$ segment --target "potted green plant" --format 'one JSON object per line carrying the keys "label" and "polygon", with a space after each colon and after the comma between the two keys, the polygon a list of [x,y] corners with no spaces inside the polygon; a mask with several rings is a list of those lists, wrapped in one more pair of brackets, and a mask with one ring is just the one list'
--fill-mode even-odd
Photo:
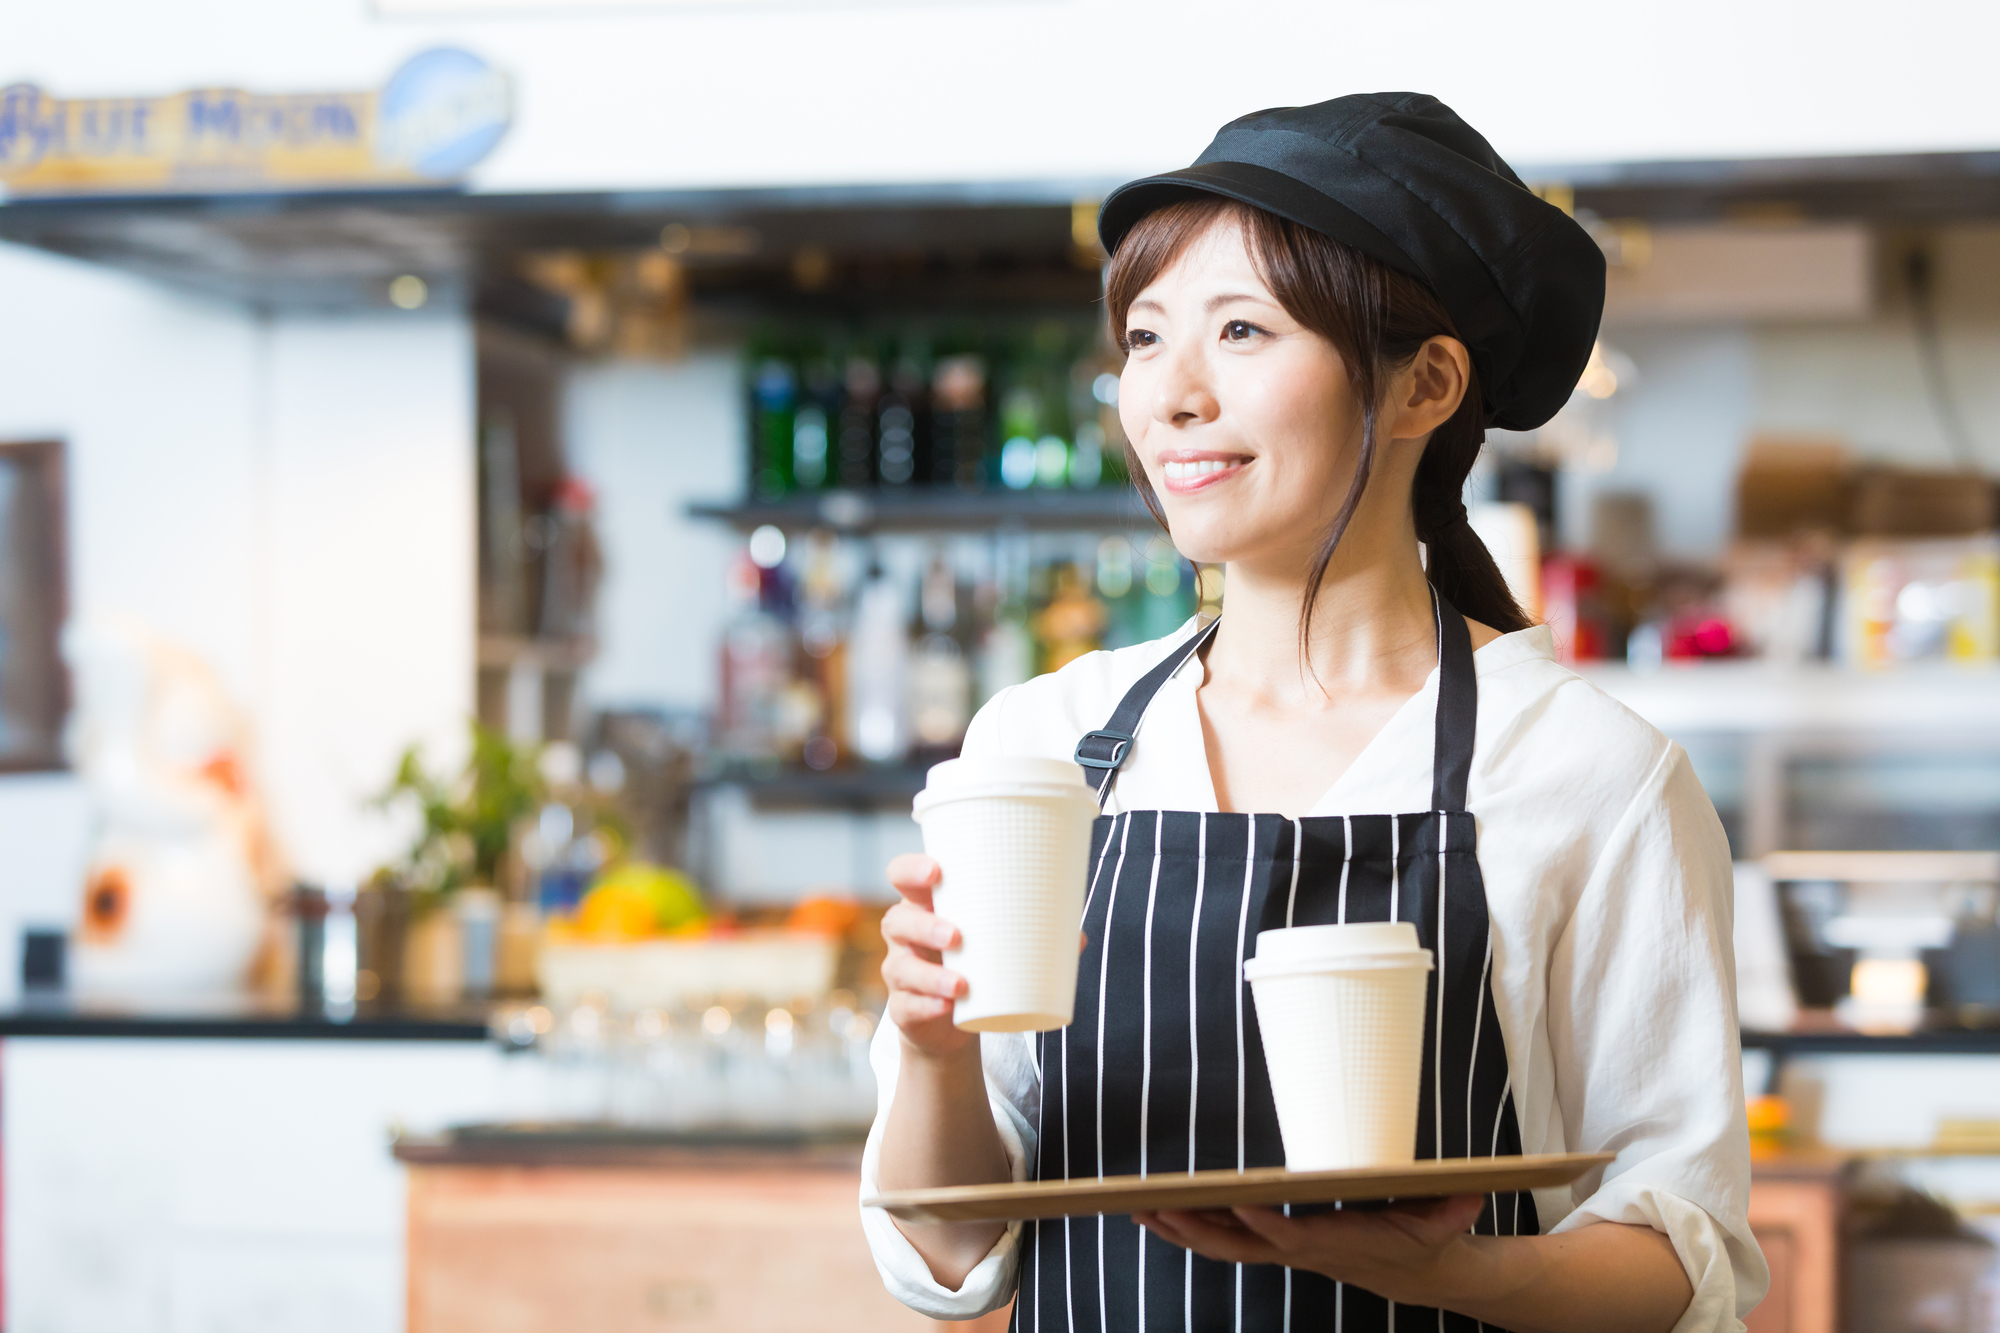
{"label": "potted green plant", "polygon": [[538,746],[514,743],[500,731],[474,721],[468,762],[454,779],[427,770],[420,746],[412,745],[400,757],[394,778],[377,803],[386,807],[414,804],[421,818],[417,837],[402,861],[384,871],[400,893],[406,926],[400,962],[402,992],[408,999],[432,1003],[488,993],[492,986],[502,883],[518,823],[540,806],[544,792]]}

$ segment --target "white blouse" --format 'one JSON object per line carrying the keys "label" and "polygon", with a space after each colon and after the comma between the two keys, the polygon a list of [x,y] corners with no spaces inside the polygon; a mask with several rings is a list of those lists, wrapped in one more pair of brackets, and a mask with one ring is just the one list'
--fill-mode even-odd
{"label": "white blouse", "polygon": [[[1670,1237],[1695,1293],[1675,1333],[1731,1329],[1766,1290],[1769,1275],[1746,1218],[1750,1170],[1734,991],[1731,864],[1724,833],[1683,749],[1554,659],[1549,631],[1539,626],[1499,637],[1474,653],[1479,705],[1467,803],[1475,816],[1493,940],[1493,994],[1509,1058],[1524,1153],[1612,1151],[1615,1161],[1568,1187],[1534,1192],[1545,1233],[1603,1221],[1650,1226]],[[1166,639],[1087,657],[994,696],[970,724],[963,753],[1069,758],[1083,732],[1103,725],[1127,689],[1195,629],[1192,621]],[[1195,694],[1204,673],[1197,654],[1154,697],[1106,809],[1217,810]],[[1436,670],[1308,813],[1316,816],[1421,811],[1430,805]],[[864,1227],[886,1287],[906,1305],[938,1319],[966,1319],[1004,1305],[1015,1289],[1021,1229],[1011,1226],[956,1292],[943,1287],[884,1212],[862,1209]],[[982,1037],[983,1066],[999,1132],[1019,1181],[1033,1157],[1039,1090],[1027,1034]],[[862,1197],[874,1193],[882,1128],[897,1078],[900,1035],[885,1021],[872,1046],[880,1109],[864,1155]]]}

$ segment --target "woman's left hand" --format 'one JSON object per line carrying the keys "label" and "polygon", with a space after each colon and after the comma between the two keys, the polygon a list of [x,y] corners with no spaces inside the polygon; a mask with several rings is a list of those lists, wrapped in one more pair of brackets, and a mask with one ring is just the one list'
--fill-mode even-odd
{"label": "woman's left hand", "polygon": [[1485,1195],[1468,1195],[1399,1205],[1375,1211],[1341,1210],[1290,1218],[1275,1208],[1247,1207],[1230,1210],[1168,1211],[1135,1214],[1133,1219],[1164,1241],[1223,1262],[1271,1264],[1312,1271],[1400,1303],[1438,1306],[1478,1268],[1469,1230],[1485,1201]]}

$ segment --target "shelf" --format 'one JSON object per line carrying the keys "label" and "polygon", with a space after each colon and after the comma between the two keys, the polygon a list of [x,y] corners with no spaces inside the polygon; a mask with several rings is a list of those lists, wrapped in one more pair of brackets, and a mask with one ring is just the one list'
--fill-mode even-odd
{"label": "shelf", "polygon": [[453,1041],[484,1041],[490,1037],[486,1007],[469,1005],[432,1009],[408,1009],[363,1005],[346,1014],[274,1004],[247,997],[225,997],[205,1002],[198,1000],[121,1003],[61,995],[29,995],[0,1011],[0,1037]]}
{"label": "shelf", "polygon": [[1704,733],[1814,733],[1859,736],[1925,732],[1927,741],[1943,733],[1989,741],[2000,732],[2000,668],[1989,666],[1916,665],[1873,671],[1824,664],[1780,665],[1755,660],[1669,665],[1654,671],[1639,671],[1617,664],[1582,664],[1577,672],[1669,735]]}
{"label": "shelf", "polygon": [[927,767],[920,765],[902,765],[840,769],[824,772],[779,767],[768,772],[724,771],[704,779],[701,785],[708,788],[730,787],[742,790],[755,808],[766,810],[826,810],[862,812],[898,809],[907,811],[916,794],[925,786]]}
{"label": "shelf", "polygon": [[[387,283],[399,273],[418,273],[430,285],[434,307],[470,300],[483,315],[556,336],[561,332],[565,303],[518,276],[519,254],[562,249],[634,254],[657,246],[666,224],[732,230],[748,247],[681,256],[692,305],[797,308],[836,317],[885,306],[1088,311],[1102,293],[1097,264],[1080,265],[1073,255],[1072,204],[1102,197],[1115,179],[1074,179],[656,191],[483,193],[452,189],[391,189],[0,199],[0,239],[110,265],[212,299],[315,311],[388,308]],[[810,246],[833,260],[834,278],[822,290],[803,292],[792,276],[792,257]]]}
{"label": "shelf", "polygon": [[866,1126],[783,1129],[727,1124],[679,1130],[600,1122],[527,1122],[457,1126],[438,1136],[397,1136],[392,1145],[393,1156],[408,1164],[426,1166],[563,1166],[673,1169],[758,1166],[851,1168],[857,1164]]}
{"label": "shelf", "polygon": [[[1100,275],[1072,258],[1072,203],[1103,198],[1116,176],[756,188],[483,193],[454,189],[388,189],[0,200],[0,239],[115,266],[211,298],[306,310],[386,308],[386,283],[401,272],[422,274],[439,304],[470,294],[487,313],[560,330],[562,308],[514,276],[512,260],[523,251],[565,249],[636,252],[656,244],[663,225],[677,222],[738,229],[756,240],[754,252],[689,263],[689,281],[697,303],[722,295],[793,302],[809,294],[824,308],[880,307],[886,299],[935,307],[956,298],[1017,307],[1033,301],[1086,309],[1100,294]],[[1860,219],[1910,227],[1990,218],[2000,211],[2000,152],[1936,152],[1800,158],[1520,164],[1525,179],[1569,183],[1578,209],[1654,223],[1724,220],[1747,209],[1785,212],[1805,220]],[[790,275],[790,258],[806,246],[869,261],[855,284],[821,293],[799,293]],[[971,261],[907,267],[912,254]]]}
{"label": "shelf", "polygon": [[1152,528],[1154,521],[1135,491],[1125,484],[1110,484],[1089,490],[957,491],[928,489],[829,492],[793,495],[779,500],[738,504],[696,504],[689,507],[690,516],[722,521],[744,533],[766,524],[791,532],[823,527],[849,533],[976,531],[998,529],[1054,531]]}
{"label": "shelf", "polygon": [[1744,1030],[1741,1035],[1743,1049],[1769,1051],[1778,1060],[1834,1054],[2000,1055],[2000,1029],[1938,1029],[1922,1029],[1908,1034],[1870,1034],[1847,1029],[1806,1030],[1779,1032]]}

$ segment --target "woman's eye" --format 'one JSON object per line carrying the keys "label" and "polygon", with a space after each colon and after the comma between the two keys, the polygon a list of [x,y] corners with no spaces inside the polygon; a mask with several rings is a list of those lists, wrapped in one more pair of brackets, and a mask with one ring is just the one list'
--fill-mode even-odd
{"label": "woman's eye", "polygon": [[1235,320],[1227,323],[1224,328],[1224,335],[1227,340],[1234,341],[1245,341],[1263,331],[1257,326],[1243,320]]}
{"label": "woman's eye", "polygon": [[1141,329],[1128,329],[1124,339],[1124,348],[1129,353],[1156,344],[1159,340],[1157,336],[1151,332]]}

